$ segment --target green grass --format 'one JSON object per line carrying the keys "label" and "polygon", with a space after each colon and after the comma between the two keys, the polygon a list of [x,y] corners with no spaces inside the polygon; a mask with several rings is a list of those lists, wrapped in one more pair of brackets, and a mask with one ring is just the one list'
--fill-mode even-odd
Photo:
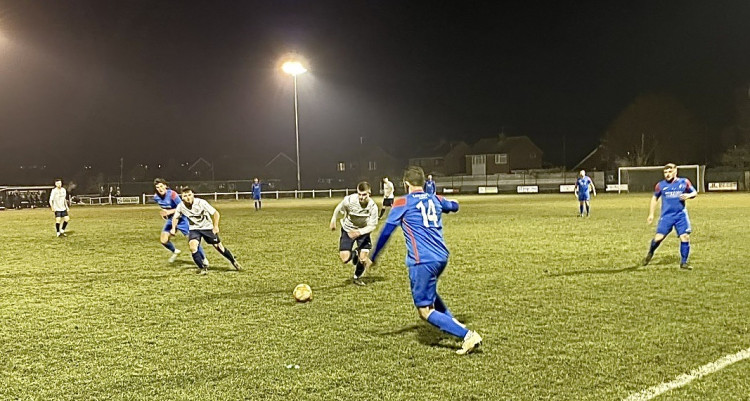
{"label": "green grass", "polygon": [[[460,343],[419,320],[411,303],[401,234],[397,231],[364,288],[347,284],[352,270],[337,260],[338,233],[326,229],[337,199],[265,201],[263,212],[255,213],[250,202],[216,202],[222,214],[222,239],[247,269],[237,274],[215,250],[206,249],[213,266],[208,276],[197,276],[187,251],[173,266],[165,262],[169,254],[157,243],[161,225],[156,206],[73,208],[68,238],[55,238],[50,210],[0,211],[0,399],[16,399],[353,400],[511,399],[516,400],[617,400],[750,346],[750,283],[747,230],[750,219],[750,194],[702,194],[688,203],[693,226],[691,272],[679,271],[678,241],[674,234],[667,238],[648,267],[638,268],[654,229],[645,223],[650,195],[604,195],[592,200],[592,218],[576,219],[577,203],[572,196],[460,196],[462,212],[444,217],[445,237],[453,255],[439,288],[453,312],[486,339],[480,352],[461,358],[453,353]],[[750,361],[745,360],[658,398],[666,400],[747,399]],[[295,304],[290,291],[301,281],[313,286],[314,302]],[[185,239],[179,235],[174,242],[185,251]]]}

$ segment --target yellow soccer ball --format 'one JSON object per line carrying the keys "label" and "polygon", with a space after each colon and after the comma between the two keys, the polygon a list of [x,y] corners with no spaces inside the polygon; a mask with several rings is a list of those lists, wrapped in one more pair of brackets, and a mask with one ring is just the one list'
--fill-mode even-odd
{"label": "yellow soccer ball", "polygon": [[298,302],[307,302],[312,300],[313,296],[312,290],[310,286],[306,284],[299,284],[294,288],[293,293],[294,298]]}

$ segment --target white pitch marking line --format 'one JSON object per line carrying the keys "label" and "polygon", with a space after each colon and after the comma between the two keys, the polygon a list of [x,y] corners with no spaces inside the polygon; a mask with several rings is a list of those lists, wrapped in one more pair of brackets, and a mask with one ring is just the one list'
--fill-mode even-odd
{"label": "white pitch marking line", "polygon": [[660,384],[629,396],[623,401],[648,401],[666,392],[683,386],[694,380],[718,371],[728,366],[744,359],[750,358],[750,348],[740,351],[734,354],[728,355],[693,370],[689,373],[680,375],[674,380],[670,382]]}

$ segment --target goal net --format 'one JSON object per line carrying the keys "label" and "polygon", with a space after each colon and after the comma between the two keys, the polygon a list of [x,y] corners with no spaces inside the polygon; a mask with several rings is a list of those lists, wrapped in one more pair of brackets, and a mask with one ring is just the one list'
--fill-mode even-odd
{"label": "goal net", "polygon": [[[656,184],[660,181],[664,179],[663,170],[664,166],[644,166],[640,167],[622,167],[618,168],[618,193],[623,191],[632,192],[652,192]],[[704,183],[705,169],[705,165],[678,165],[678,176],[689,179],[698,192],[702,192]]]}

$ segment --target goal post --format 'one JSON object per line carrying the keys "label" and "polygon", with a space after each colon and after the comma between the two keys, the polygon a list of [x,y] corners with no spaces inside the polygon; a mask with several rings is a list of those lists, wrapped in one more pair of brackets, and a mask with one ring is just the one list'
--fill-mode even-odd
{"label": "goal post", "polygon": [[[632,192],[651,192],[656,184],[660,181],[664,179],[663,172],[664,166],[642,166],[638,167],[618,167],[618,194],[623,191]],[[691,181],[698,192],[702,192],[704,187],[705,177],[705,165],[678,165],[678,176],[687,178]]]}

